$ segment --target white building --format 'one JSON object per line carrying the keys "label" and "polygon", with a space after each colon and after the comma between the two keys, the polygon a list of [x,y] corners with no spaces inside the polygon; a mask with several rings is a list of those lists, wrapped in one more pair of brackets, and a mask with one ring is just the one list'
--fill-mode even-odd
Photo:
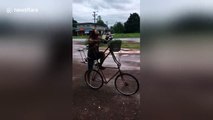
{"label": "white building", "polygon": [[108,28],[106,24],[103,25],[95,23],[77,23],[76,25],[78,26],[75,28],[74,29],[75,34],[78,35],[87,35],[94,29],[95,29],[101,33],[102,33],[107,30],[108,30]]}

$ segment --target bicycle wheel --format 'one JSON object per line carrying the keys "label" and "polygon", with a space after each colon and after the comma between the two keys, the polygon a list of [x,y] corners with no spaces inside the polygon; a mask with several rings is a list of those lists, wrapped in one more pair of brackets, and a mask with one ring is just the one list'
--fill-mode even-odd
{"label": "bicycle wheel", "polygon": [[135,94],[139,89],[139,83],[137,79],[133,76],[131,74],[125,73],[121,73],[123,74],[118,75],[115,80],[115,87],[118,91],[119,92],[122,94],[127,96]]}
{"label": "bicycle wheel", "polygon": [[85,74],[85,81],[88,86],[93,89],[98,89],[102,87],[103,85],[103,79],[101,75],[98,71],[94,70],[90,71],[86,71]]}

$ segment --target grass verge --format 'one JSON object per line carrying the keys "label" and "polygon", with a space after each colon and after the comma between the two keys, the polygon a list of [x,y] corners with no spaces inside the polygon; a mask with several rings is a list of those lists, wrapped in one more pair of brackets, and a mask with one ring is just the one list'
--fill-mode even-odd
{"label": "grass verge", "polygon": [[[127,41],[122,41],[121,49],[122,48],[129,49],[133,49],[140,50],[140,46],[141,47],[139,42]],[[86,42],[77,42],[77,44],[87,45],[86,44]],[[100,47],[107,47],[107,44],[100,44]]]}
{"label": "grass verge", "polygon": [[[113,36],[113,38],[140,38],[140,33],[114,33]],[[83,35],[81,36],[73,36],[73,39],[85,39],[89,37],[87,35]]]}

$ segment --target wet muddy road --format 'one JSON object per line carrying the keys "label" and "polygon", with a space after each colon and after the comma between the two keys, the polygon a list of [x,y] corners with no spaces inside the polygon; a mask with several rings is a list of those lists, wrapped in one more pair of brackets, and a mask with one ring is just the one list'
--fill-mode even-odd
{"label": "wet muddy road", "polygon": [[[134,95],[129,97],[122,95],[116,91],[115,87],[114,86],[114,80],[110,81],[108,84],[104,84],[104,85],[101,89],[97,90],[93,90],[88,87],[85,83],[83,77],[84,73],[87,69],[87,65],[83,63],[80,62],[81,58],[80,59],[80,54],[75,50],[83,47],[85,46],[79,45],[74,45],[73,50],[73,79],[72,83],[73,95],[73,102],[74,112],[73,110],[74,119],[91,120],[134,120],[139,119],[140,107],[140,94],[138,93]],[[126,54],[119,55],[117,52],[116,56],[120,58],[120,62],[122,63],[122,70],[135,76],[140,79],[140,57],[138,53],[130,55]],[[115,66],[114,62],[113,62],[111,57],[109,57],[105,62],[103,66]],[[105,71],[107,77],[111,75],[115,72],[115,70],[107,69],[103,71]]]}

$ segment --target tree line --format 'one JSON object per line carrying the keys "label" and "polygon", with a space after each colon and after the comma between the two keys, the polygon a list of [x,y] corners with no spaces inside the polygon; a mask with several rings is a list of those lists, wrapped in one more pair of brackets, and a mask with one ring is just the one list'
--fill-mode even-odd
{"label": "tree line", "polygon": [[116,23],[110,28],[112,32],[117,33],[139,33],[140,31],[140,17],[137,13],[133,13],[132,15],[131,13],[127,21],[123,24],[122,22],[118,22]]}
{"label": "tree line", "polygon": [[[139,33],[140,31],[140,17],[137,13],[134,13],[130,14],[130,15],[126,22],[122,23],[123,22],[118,22],[114,24],[114,25],[110,27],[110,29],[112,33]],[[105,24],[102,19],[101,16],[98,16],[97,21],[98,24],[106,25]],[[75,25],[77,24],[74,24],[78,22],[77,21],[73,19],[73,27],[77,27]]]}

